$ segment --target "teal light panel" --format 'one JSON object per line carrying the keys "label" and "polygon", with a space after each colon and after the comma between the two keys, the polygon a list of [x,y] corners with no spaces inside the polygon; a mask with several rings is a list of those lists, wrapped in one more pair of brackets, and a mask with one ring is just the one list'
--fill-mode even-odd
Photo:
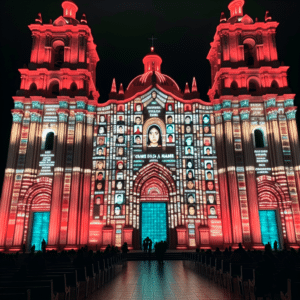
{"label": "teal light panel", "polygon": [[149,202],[145,203],[141,203],[141,245],[144,239],[148,236],[152,241],[152,250],[156,242],[167,241],[167,213],[166,209],[167,209],[166,203],[156,203]]}
{"label": "teal light panel", "polygon": [[37,212],[33,213],[33,220],[32,235],[31,246],[35,245],[35,250],[42,250],[41,244],[43,239],[45,239],[46,243],[48,242],[48,234],[49,224],[50,212]]}
{"label": "teal light panel", "polygon": [[260,210],[259,212],[261,229],[262,239],[262,241],[265,246],[269,241],[273,249],[274,245],[275,240],[276,240],[278,244],[278,249],[280,244],[279,241],[278,229],[276,217],[276,211],[274,210]]}

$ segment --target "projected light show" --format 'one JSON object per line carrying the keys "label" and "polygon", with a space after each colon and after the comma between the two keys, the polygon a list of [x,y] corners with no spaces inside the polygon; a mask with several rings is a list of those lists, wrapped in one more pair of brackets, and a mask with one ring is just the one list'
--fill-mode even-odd
{"label": "projected light show", "polygon": [[34,245],[40,250],[42,239],[46,241],[48,250],[77,249],[86,245],[93,249],[104,249],[108,244],[121,247],[125,241],[130,249],[139,249],[147,236],[154,242],[167,241],[169,249],[224,249],[229,246],[237,247],[239,243],[251,249],[263,249],[265,243],[277,241],[281,250],[285,244],[299,249],[300,239],[299,204],[300,176],[299,142],[295,114],[294,97],[288,86],[287,75],[288,67],[282,65],[278,59],[275,36],[278,23],[267,14],[264,21],[257,22],[243,12],[244,0],[234,0],[229,5],[230,19],[222,15],[211,44],[207,58],[211,66],[211,87],[208,92],[209,101],[200,100],[196,78],[181,91],[175,80],[162,72],[163,60],[153,47],[140,61],[141,74],[132,79],[128,86],[118,88],[113,78],[108,101],[102,104],[96,86],[96,68],[99,58],[90,28],[85,17],[76,20],[77,5],[71,1],[62,2],[63,14],[51,23],[44,23],[39,15],[33,24],[29,25],[33,39],[29,66],[19,69],[21,76],[21,87],[13,98],[14,104],[10,144],[0,206],[0,251],[19,251],[24,243],[28,249]]}

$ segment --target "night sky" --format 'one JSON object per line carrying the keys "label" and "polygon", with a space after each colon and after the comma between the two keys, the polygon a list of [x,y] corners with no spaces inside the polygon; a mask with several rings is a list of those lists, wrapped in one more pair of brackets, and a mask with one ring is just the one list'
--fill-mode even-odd
{"label": "night sky", "polygon": [[[95,41],[100,59],[97,68],[97,87],[100,93],[99,102],[105,102],[108,98],[113,78],[116,78],[117,88],[122,81],[125,89],[134,77],[143,73],[142,59],[150,51],[151,41],[147,40],[153,35],[158,39],[154,42],[156,52],[162,57],[162,73],[170,75],[178,84],[183,91],[186,81],[191,87],[192,77],[196,77],[201,100],[208,101],[207,93],[211,84],[210,79],[210,66],[206,57],[209,51],[222,10],[229,17],[230,13],[227,7],[231,0],[186,0],[182,1],[174,0],[152,0],[127,1],[113,0],[74,0],[79,8],[77,15],[78,20],[85,13]],[[1,0],[1,55],[2,59],[1,86],[1,133],[0,186],[1,190],[7,155],[11,125],[11,115],[10,110],[14,107],[12,98],[20,86],[20,77],[18,69],[29,63],[31,47],[31,34],[28,25],[34,22],[38,12],[42,13],[43,22],[48,24],[50,19],[54,20],[62,14],[61,0],[43,1],[32,0],[28,1],[12,0]],[[289,75],[289,84],[293,93],[299,94],[300,34],[300,0],[246,0],[243,12],[254,19],[258,17],[259,21],[264,21],[265,11],[269,10],[274,21],[280,22],[277,32],[277,44],[280,61],[284,61],[285,65],[290,66]],[[299,106],[300,100],[299,95],[296,99],[296,105]]]}

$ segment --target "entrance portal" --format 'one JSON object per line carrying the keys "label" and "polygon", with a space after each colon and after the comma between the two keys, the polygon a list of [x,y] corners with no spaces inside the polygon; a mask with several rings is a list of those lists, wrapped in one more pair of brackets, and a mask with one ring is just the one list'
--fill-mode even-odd
{"label": "entrance portal", "polygon": [[150,202],[141,203],[141,215],[140,213],[141,219],[141,245],[144,239],[148,237],[152,240],[152,250],[156,242],[167,241],[167,204],[163,202],[156,203]]}
{"label": "entrance portal", "polygon": [[32,235],[31,242],[31,248],[34,244],[35,246],[35,251],[42,250],[41,244],[43,239],[47,242],[48,242],[48,234],[49,226],[50,212],[34,212],[33,215]]}
{"label": "entrance portal", "polygon": [[276,215],[276,211],[274,210],[260,210],[259,212],[261,229],[262,241],[264,245],[268,243],[268,241],[271,245],[273,249],[274,245],[274,243],[276,240],[278,244],[278,248],[280,247],[280,243],[279,239],[277,221]]}

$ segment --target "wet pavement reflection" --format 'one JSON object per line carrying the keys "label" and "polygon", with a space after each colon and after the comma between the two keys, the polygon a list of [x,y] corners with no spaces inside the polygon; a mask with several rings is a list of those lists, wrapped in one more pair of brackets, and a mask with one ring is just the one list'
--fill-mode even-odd
{"label": "wet pavement reflection", "polygon": [[93,293],[89,298],[91,300],[129,299],[221,299],[230,299],[239,300],[240,298],[231,294],[226,290],[197,273],[186,265],[190,262],[176,261],[172,261],[164,261],[163,265],[159,265],[157,261],[128,261],[128,263],[118,275],[99,290]]}

